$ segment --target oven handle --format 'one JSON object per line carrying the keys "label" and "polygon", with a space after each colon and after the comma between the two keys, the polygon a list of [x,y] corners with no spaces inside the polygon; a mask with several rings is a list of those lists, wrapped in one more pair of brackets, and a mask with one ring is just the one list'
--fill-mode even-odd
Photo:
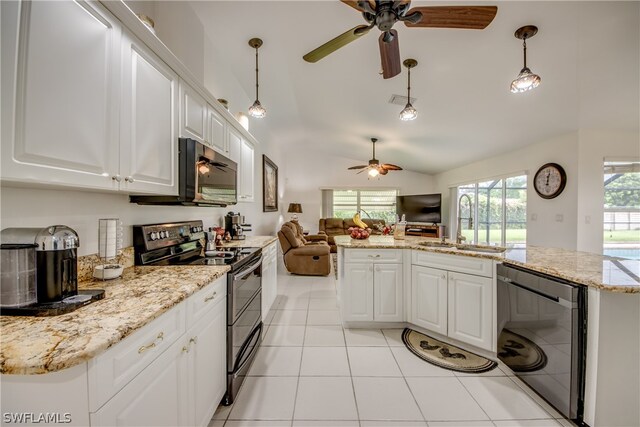
{"label": "oven handle", "polygon": [[233,281],[236,281],[241,280],[248,275],[258,268],[261,265],[263,258],[262,254],[257,261],[253,264],[246,270],[241,270],[241,274],[237,275],[237,274],[233,276]]}
{"label": "oven handle", "polygon": [[[255,329],[242,346],[239,352],[236,360],[236,364],[234,365],[232,373],[237,372],[243,368],[246,363],[251,359],[248,357],[243,360],[245,353],[256,336],[259,338],[261,335],[262,328],[263,326],[262,321],[256,329]],[[255,347],[257,350],[257,343]]]}
{"label": "oven handle", "polygon": [[564,307],[572,309],[577,307],[577,303],[572,302],[555,296],[549,295],[540,291],[521,284],[516,282],[509,278],[502,276],[498,275],[497,279],[503,282],[508,284],[513,285],[521,289],[537,295],[544,298],[552,301]]}

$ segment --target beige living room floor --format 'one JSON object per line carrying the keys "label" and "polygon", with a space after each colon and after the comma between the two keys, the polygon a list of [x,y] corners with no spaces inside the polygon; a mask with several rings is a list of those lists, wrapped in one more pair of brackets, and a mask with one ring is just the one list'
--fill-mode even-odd
{"label": "beige living room floor", "polygon": [[220,406],[208,427],[352,426],[449,427],[459,426],[496,427],[519,426],[540,427],[573,425],[532,392],[503,365],[485,374],[463,374],[439,368],[421,360],[408,351],[401,340],[401,329],[374,330],[344,329],[341,325],[336,296],[336,281],[333,274],[326,277],[303,277],[280,274],[278,278],[279,296],[265,323],[266,330],[261,348],[234,404],[228,408]]}

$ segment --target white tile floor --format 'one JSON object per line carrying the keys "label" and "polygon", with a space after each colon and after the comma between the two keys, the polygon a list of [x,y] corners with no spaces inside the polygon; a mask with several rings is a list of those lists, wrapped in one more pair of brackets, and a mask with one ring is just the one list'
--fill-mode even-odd
{"label": "white tile floor", "polygon": [[333,275],[319,278],[279,275],[279,296],[269,317],[261,349],[235,402],[231,407],[219,407],[209,427],[334,427],[411,427],[415,426],[444,427],[539,427],[572,425],[506,370],[497,369],[481,375],[460,374],[436,367],[421,360],[407,350],[401,340],[401,329],[377,330],[343,329],[340,322]]}

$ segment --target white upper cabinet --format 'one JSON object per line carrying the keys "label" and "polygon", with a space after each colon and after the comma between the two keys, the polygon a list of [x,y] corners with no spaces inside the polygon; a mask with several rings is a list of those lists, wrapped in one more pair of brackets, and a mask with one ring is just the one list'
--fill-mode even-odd
{"label": "white upper cabinet", "polygon": [[227,130],[228,156],[234,162],[239,165],[241,160],[242,137],[235,129],[230,126],[227,126]]}
{"label": "white upper cabinet", "polygon": [[120,162],[121,188],[141,193],[178,194],[177,170],[178,164],[178,125],[177,121],[178,99],[178,76],[163,62],[136,38],[125,31],[123,35],[123,63],[120,153]]}
{"label": "white upper cabinet", "polygon": [[252,144],[243,138],[241,142],[241,152],[239,168],[239,182],[238,201],[243,202],[254,202],[254,170],[255,162],[254,158],[255,150]]}
{"label": "white upper cabinet", "polygon": [[211,146],[215,150],[225,155],[228,155],[228,146],[226,134],[226,122],[216,110],[211,105],[207,105],[207,129],[205,143]]}
{"label": "white upper cabinet", "polygon": [[180,81],[180,136],[193,139],[201,143],[205,143],[207,131],[207,103],[203,97],[199,95],[196,91],[183,81]]}
{"label": "white upper cabinet", "polygon": [[[2,115],[2,179],[13,181],[67,185],[86,188],[118,188],[117,183],[110,178],[118,172],[118,151],[113,142],[118,140],[118,111],[120,83],[120,26],[98,3],[40,1],[3,5],[2,45],[3,51],[2,69],[3,107],[9,107]],[[17,47],[16,55],[5,54],[5,47],[13,51]],[[4,16],[7,11],[14,16]]]}

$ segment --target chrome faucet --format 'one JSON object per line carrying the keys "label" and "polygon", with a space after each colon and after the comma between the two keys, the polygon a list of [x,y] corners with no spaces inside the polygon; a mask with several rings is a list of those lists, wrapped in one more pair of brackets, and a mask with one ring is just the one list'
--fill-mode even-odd
{"label": "chrome faucet", "polygon": [[465,196],[468,200],[469,204],[469,217],[464,219],[468,221],[468,229],[473,229],[473,203],[471,197],[467,194],[462,194],[458,201],[457,224],[457,228],[456,243],[460,244],[462,241],[466,241],[466,237],[462,235],[461,230],[462,226],[461,207],[462,200]]}

